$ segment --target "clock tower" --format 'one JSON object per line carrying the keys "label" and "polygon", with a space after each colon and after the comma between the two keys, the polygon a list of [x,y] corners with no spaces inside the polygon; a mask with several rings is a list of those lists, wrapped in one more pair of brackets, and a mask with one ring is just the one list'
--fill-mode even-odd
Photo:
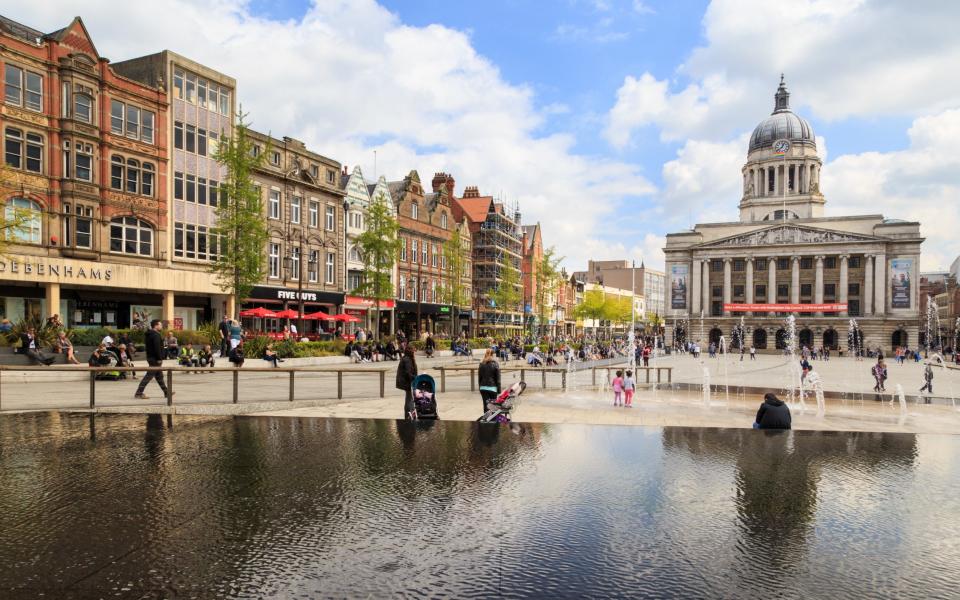
{"label": "clock tower", "polygon": [[742,167],[743,193],[739,206],[741,222],[772,221],[822,217],[825,200],[819,189],[819,179],[822,163],[817,153],[815,136],[809,122],[791,111],[789,103],[789,94],[782,75],[775,97],[774,112],[756,127],[751,136],[746,164]]}

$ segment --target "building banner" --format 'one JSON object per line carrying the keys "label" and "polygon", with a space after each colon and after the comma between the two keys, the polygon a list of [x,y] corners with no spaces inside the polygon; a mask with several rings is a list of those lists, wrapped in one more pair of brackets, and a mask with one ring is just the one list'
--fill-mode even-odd
{"label": "building banner", "polygon": [[671,265],[671,309],[685,309],[686,305],[688,274],[688,265]]}
{"label": "building banner", "polygon": [[776,304],[741,304],[727,303],[723,304],[723,311],[734,312],[842,312],[848,310],[848,305],[845,303],[826,303],[820,304],[808,303],[792,304],[788,303]]}
{"label": "building banner", "polygon": [[911,304],[911,277],[914,259],[895,259],[890,261],[891,269],[891,308],[904,308],[909,309]]}

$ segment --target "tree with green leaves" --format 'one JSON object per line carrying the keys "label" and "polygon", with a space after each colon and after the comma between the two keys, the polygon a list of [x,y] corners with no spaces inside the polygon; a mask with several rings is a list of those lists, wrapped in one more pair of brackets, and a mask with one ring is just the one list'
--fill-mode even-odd
{"label": "tree with green leaves", "polygon": [[553,246],[544,251],[542,258],[535,266],[534,280],[536,287],[536,292],[534,298],[534,309],[538,319],[542,336],[545,325],[549,320],[549,312],[553,305],[553,301],[561,283],[562,279],[560,268],[560,264],[563,258],[558,256]]}
{"label": "tree with green leaves", "polygon": [[509,255],[504,252],[499,268],[499,276],[496,289],[490,294],[490,298],[494,303],[494,312],[498,315],[503,314],[505,315],[512,311],[516,311],[518,303],[522,302],[522,290],[520,286],[520,271],[513,263]]}
{"label": "tree with green leaves", "polygon": [[468,305],[469,301],[467,289],[463,284],[464,279],[468,278],[466,253],[469,252],[469,248],[464,248],[464,240],[459,227],[455,227],[450,239],[444,243],[442,250],[447,272],[447,280],[439,291],[440,301],[450,306],[451,322],[451,336],[456,334],[454,329],[458,320],[459,307]]}
{"label": "tree with green leaves", "polygon": [[584,294],[583,301],[574,308],[574,316],[579,319],[588,319],[596,322],[595,329],[598,328],[599,321],[605,320],[607,313],[607,309],[605,308],[606,300],[605,294],[600,290],[587,290]]}
{"label": "tree with green leaves", "polygon": [[[4,256],[10,243],[16,243],[17,240],[26,238],[28,233],[26,228],[32,220],[41,219],[40,215],[24,209],[15,207],[10,203],[0,206],[0,256]],[[20,192],[21,188],[16,182],[17,173],[5,163],[0,163],[0,190],[3,190],[5,196],[10,192]]]}
{"label": "tree with green leaves", "polygon": [[270,149],[254,154],[254,142],[249,136],[245,116],[241,110],[232,136],[221,139],[215,157],[218,163],[227,168],[227,179],[219,187],[219,203],[216,210],[217,225],[212,229],[214,240],[219,240],[217,258],[210,266],[210,271],[216,276],[220,288],[232,296],[235,311],[239,312],[240,303],[263,278],[265,273],[264,249],[269,238],[261,195],[253,180],[253,170],[260,166]]}
{"label": "tree with green leaves", "polygon": [[392,207],[384,194],[380,193],[369,205],[366,212],[366,230],[356,238],[356,244],[364,262],[364,277],[356,291],[363,296],[375,300],[376,325],[374,335],[377,340],[380,336],[380,307],[381,301],[391,298],[393,294],[391,275],[401,247],[401,240],[399,236],[399,226]]}

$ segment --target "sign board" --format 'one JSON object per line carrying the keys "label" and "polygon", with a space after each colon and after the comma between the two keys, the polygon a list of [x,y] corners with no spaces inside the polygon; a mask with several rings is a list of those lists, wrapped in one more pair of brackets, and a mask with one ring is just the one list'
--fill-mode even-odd
{"label": "sign board", "polygon": [[891,308],[910,308],[911,294],[911,276],[913,268],[914,259],[894,259],[890,261],[891,275]]}
{"label": "sign board", "polygon": [[[347,305],[362,306],[373,308],[375,304],[374,299],[354,296],[346,296],[343,303]],[[395,301],[391,299],[379,301],[379,308],[384,309],[391,309],[395,307]]]}
{"label": "sign board", "polygon": [[842,312],[848,310],[848,305],[844,303],[815,304],[811,303],[805,304],[790,304],[786,303],[782,304],[729,304],[725,303],[723,306],[723,311],[736,312]]}
{"label": "sign board", "polygon": [[671,272],[670,290],[671,298],[671,309],[686,309],[687,288],[689,268],[688,265],[671,265]]}

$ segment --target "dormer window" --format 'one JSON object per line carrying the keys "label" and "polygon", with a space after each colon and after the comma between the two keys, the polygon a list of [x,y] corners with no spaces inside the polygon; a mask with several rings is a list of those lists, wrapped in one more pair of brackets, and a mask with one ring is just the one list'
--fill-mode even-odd
{"label": "dormer window", "polygon": [[280,165],[280,153],[275,151],[271,153],[271,164],[278,166]]}
{"label": "dormer window", "polygon": [[411,203],[411,217],[414,219],[418,219],[419,211],[418,203],[415,201]]}
{"label": "dormer window", "polygon": [[442,213],[441,216],[441,226],[443,229],[447,229],[448,225],[448,218],[446,213]]}

